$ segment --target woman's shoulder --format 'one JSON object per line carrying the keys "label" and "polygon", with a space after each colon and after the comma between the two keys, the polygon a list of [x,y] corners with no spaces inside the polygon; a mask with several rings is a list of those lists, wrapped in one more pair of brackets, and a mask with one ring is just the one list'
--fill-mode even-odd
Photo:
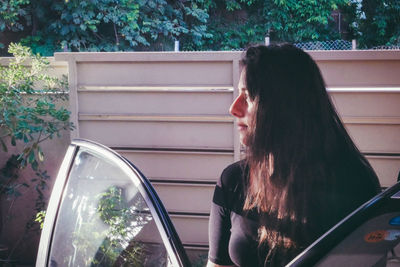
{"label": "woman's shoulder", "polygon": [[227,166],[223,171],[218,182],[219,185],[225,188],[229,189],[233,189],[237,187],[238,185],[242,185],[246,176],[245,173],[247,170],[246,164],[244,160],[242,160],[233,163]]}

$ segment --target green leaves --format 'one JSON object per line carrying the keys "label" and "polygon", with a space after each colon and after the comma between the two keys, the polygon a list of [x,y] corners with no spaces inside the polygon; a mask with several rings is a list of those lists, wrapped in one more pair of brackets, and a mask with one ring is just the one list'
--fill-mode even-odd
{"label": "green leaves", "polygon": [[307,0],[303,1],[274,1],[264,5],[263,10],[264,18],[266,22],[267,26],[266,32],[269,32],[272,38],[276,40],[294,42],[316,40],[320,40],[335,39],[340,37],[339,34],[334,32],[329,23],[333,20],[331,14],[337,6],[345,3],[345,0],[328,0],[322,1]]}
{"label": "green leaves", "polygon": [[[97,201],[96,216],[85,216],[82,226],[73,233],[75,240],[80,241],[79,246],[78,253],[82,253],[88,246],[93,246],[93,242],[87,242],[87,240],[93,240],[93,237],[104,241],[98,250],[103,265],[112,265],[117,257],[124,266],[143,266],[143,252],[144,247],[140,243],[132,242],[131,233],[141,229],[145,225],[152,220],[152,216],[147,212],[142,212],[148,210],[145,202],[139,193],[134,196],[128,203],[123,189],[116,186],[111,186],[96,196]],[[103,232],[93,231],[93,226],[98,224],[97,218],[100,218],[104,224],[108,226],[107,230]],[[93,264],[98,264],[99,257],[87,259]],[[91,253],[84,253],[83,259]],[[121,246],[129,243],[129,248]],[[90,238],[86,235],[90,234]]]}
{"label": "green leaves", "polygon": [[333,11],[348,2],[348,0],[325,0],[321,1],[311,0],[305,0],[301,1],[291,0],[228,0],[219,2],[208,11],[209,15],[206,32],[211,35],[209,39],[203,38],[193,46],[202,49],[222,50],[241,49],[256,43],[264,43],[265,36],[270,36],[272,42],[294,42],[316,40],[330,40],[340,38],[340,34],[335,27],[332,15]]}
{"label": "green leaves", "polygon": [[[40,171],[41,163],[46,159],[40,144],[58,134],[64,129],[70,129],[74,127],[69,121],[69,112],[61,104],[68,98],[66,78],[60,79],[48,75],[49,63],[46,59],[32,53],[30,48],[15,44],[10,44],[9,50],[14,56],[8,66],[0,66],[0,143],[3,151],[9,151],[8,146],[15,146],[22,147],[21,152],[16,156],[14,165],[10,165],[16,170],[30,166],[36,173],[38,179],[33,182],[39,193],[45,186],[45,181],[48,177],[45,171]],[[21,195],[18,188],[27,184],[13,181],[18,176],[6,174],[3,177],[0,173],[0,193],[15,196]],[[41,203],[38,208],[44,206],[44,198]]]}
{"label": "green leaves", "polygon": [[[190,42],[205,38],[210,35],[206,32],[206,25],[208,17],[207,6],[196,1],[136,0],[78,0],[60,1],[38,0],[31,3],[27,1],[24,6],[28,15],[32,17],[36,24],[32,36],[23,39],[24,43],[33,48],[35,52],[39,51],[49,56],[55,51],[65,50],[72,51],[113,51],[146,50],[156,46],[161,42],[168,43],[172,46],[175,39],[183,35]],[[17,15],[12,18],[16,22],[20,22],[23,18]],[[0,0],[8,3],[12,0]],[[43,10],[46,10],[46,16],[43,16]],[[0,32],[3,31],[1,27],[1,18],[0,21]],[[24,29],[22,22],[20,30]]]}
{"label": "green leaves", "polygon": [[22,21],[19,20],[24,17],[28,23],[28,12],[26,8],[30,1],[28,0],[16,0],[10,1],[0,0],[0,31],[8,30],[13,31],[18,31],[24,28]]}
{"label": "green leaves", "polygon": [[359,39],[359,43],[361,47],[370,47],[390,45],[395,45],[400,46],[400,1],[396,0],[375,1],[369,0],[363,0],[361,5],[357,6],[356,11],[357,17],[353,27],[358,31]]}
{"label": "green leaves", "polygon": [[43,229],[44,221],[46,215],[46,211],[42,210],[43,211],[40,211],[36,214],[35,221],[36,222],[40,224],[40,229]]}
{"label": "green leaves", "polygon": [[[366,47],[381,45],[400,45],[400,2],[396,0],[276,0],[228,0],[218,1],[204,0],[182,1],[158,0],[73,0],[64,1],[38,0],[34,1],[24,0],[0,0],[0,32],[11,31],[30,32],[32,26],[32,35],[22,38],[23,43],[30,46],[35,52],[39,52],[43,55],[52,55],[54,51],[120,51],[143,50],[172,50],[174,40],[180,40],[183,49],[209,50],[220,50],[244,48],[250,44],[263,42],[264,37],[270,35],[271,41],[282,42],[293,42],[335,40],[340,38],[351,39],[357,36],[361,46]],[[226,40],[231,36],[233,40]],[[341,25],[339,30],[338,20]],[[29,25],[33,21],[34,25]]]}

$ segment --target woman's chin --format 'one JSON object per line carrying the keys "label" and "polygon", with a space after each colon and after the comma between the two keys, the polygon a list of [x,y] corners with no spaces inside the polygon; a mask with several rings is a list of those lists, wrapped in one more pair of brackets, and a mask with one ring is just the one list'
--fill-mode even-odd
{"label": "woman's chin", "polygon": [[248,144],[248,140],[247,142],[248,138],[246,136],[242,135],[240,135],[240,143],[241,145],[246,147]]}

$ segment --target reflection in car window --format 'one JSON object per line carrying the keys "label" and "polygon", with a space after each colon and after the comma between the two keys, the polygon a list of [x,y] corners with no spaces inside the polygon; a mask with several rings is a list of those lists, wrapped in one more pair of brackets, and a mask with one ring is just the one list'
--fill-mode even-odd
{"label": "reflection in car window", "polygon": [[147,204],[129,176],[114,163],[85,149],[81,149],[76,156],[69,177],[68,183],[61,204],[50,252],[50,266],[171,266],[167,253]]}

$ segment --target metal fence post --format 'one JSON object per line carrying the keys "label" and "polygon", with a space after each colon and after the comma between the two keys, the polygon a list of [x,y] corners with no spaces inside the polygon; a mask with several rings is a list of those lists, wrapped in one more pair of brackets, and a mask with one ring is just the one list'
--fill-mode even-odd
{"label": "metal fence post", "polygon": [[357,43],[356,39],[352,39],[352,50],[356,50],[357,48]]}
{"label": "metal fence post", "polygon": [[267,36],[265,38],[265,44],[266,46],[270,45],[270,38],[271,37]]}

